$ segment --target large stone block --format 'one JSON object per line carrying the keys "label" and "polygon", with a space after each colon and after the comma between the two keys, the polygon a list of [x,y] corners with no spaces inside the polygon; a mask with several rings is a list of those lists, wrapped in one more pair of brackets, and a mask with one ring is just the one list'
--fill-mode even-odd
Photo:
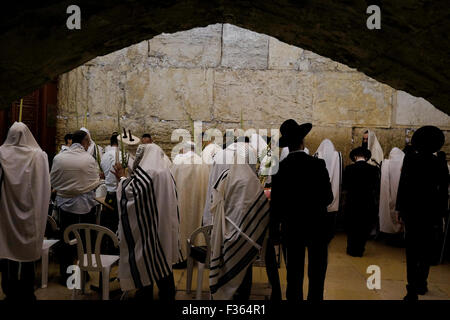
{"label": "large stone block", "polygon": [[303,50],[302,54],[298,63],[300,70],[315,72],[354,72],[357,70],[351,68],[347,66],[307,50]]}
{"label": "large stone block", "polygon": [[240,123],[242,114],[243,121],[264,121],[268,126],[277,125],[289,118],[293,118],[301,122],[310,121],[312,116],[313,87],[311,74],[287,70],[272,70],[262,71],[240,70],[224,70],[215,72],[214,91],[214,120]]}
{"label": "large stone block", "polygon": [[125,94],[125,112],[138,118],[144,115],[166,120],[211,120],[211,112],[213,100],[212,90],[213,86],[213,69],[193,69],[163,68],[153,67],[141,70],[133,70],[127,73],[127,77],[124,88]]}
{"label": "large stone block", "polygon": [[300,48],[293,46],[289,45],[278,40],[276,38],[270,37],[269,40],[269,52],[268,69],[291,69],[296,70],[300,69],[300,59],[302,55],[304,50]]}
{"label": "large stone block", "polygon": [[430,103],[424,99],[415,97],[403,91],[396,91],[394,100],[395,112],[395,121],[397,125],[415,126],[430,125],[434,125],[443,128],[450,128],[450,116],[437,109]]}
{"label": "large stone block", "polygon": [[195,28],[187,31],[179,32],[172,34],[162,34],[150,40],[149,45],[150,64],[153,65],[171,67],[182,67],[193,68],[204,67],[208,68],[220,66],[221,50],[221,46],[222,24],[215,24],[202,28]]}
{"label": "large stone block", "polygon": [[84,65],[101,66],[111,69],[112,68],[117,69],[115,70],[125,71],[134,67],[140,64],[144,64],[148,58],[148,53],[149,49],[148,39],[141,42],[106,55],[97,57],[89,61]]}
{"label": "large stone block", "polygon": [[222,48],[222,57],[221,66],[236,69],[267,69],[268,65],[268,57],[269,37],[265,35],[261,34],[229,24],[223,24],[223,34],[222,39],[223,43]]}
{"label": "large stone block", "polygon": [[315,73],[314,122],[321,125],[334,124],[350,126],[355,125],[363,125],[389,127],[391,123],[393,88],[375,81],[362,74],[353,72],[348,73],[328,72]]}

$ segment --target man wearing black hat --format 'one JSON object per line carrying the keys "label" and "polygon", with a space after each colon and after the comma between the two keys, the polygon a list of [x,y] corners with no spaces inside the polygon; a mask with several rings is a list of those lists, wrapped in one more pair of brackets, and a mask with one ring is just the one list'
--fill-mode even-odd
{"label": "man wearing black hat", "polygon": [[439,245],[435,240],[437,232],[442,232],[443,218],[448,208],[448,192],[449,174],[447,165],[444,157],[438,157],[434,153],[440,150],[445,141],[444,135],[439,128],[432,126],[426,126],[418,129],[414,134],[411,141],[413,150],[405,156],[402,169],[397,197],[397,209],[400,214],[400,218],[405,225],[405,233],[407,268],[407,294],[404,300],[418,300],[418,294],[422,295],[427,292],[427,280],[432,259],[432,254]]}
{"label": "man wearing black hat", "polygon": [[288,147],[290,152],[286,158],[280,162],[278,172],[273,176],[271,196],[271,231],[278,230],[281,222],[281,241],[286,250],[287,286],[286,296],[289,301],[303,300],[303,281],[305,257],[305,249],[308,248],[308,269],[309,285],[308,300],[322,300],[327,264],[328,244],[330,239],[329,230],[326,225],[327,206],[333,201],[333,195],[327,169],[324,161],[310,156],[304,152],[304,137],[308,134],[312,127],[310,123],[299,125],[294,120],[289,119],[280,126],[281,137],[279,143],[280,147]]}
{"label": "man wearing black hat", "polygon": [[379,168],[366,163],[371,157],[371,152],[366,148],[361,146],[351,151],[350,158],[354,163],[347,166],[344,171],[343,178],[343,188],[346,200],[344,208],[345,216],[345,227],[347,234],[347,254],[356,257],[362,257],[365,250],[366,243],[377,220],[378,211],[377,200],[379,192]]}

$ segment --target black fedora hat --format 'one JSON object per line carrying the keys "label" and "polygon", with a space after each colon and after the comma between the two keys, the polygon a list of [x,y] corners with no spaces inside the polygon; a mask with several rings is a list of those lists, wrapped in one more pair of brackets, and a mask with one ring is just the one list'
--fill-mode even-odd
{"label": "black fedora hat", "polygon": [[357,156],[361,156],[365,158],[365,161],[367,161],[371,159],[371,151],[361,146],[354,149],[350,152],[350,159],[354,162],[356,162],[356,158]]}
{"label": "black fedora hat", "polygon": [[287,119],[289,120],[284,121],[280,127],[281,136],[279,140],[279,148],[287,147],[290,142],[298,142],[304,138],[308,134],[312,128],[312,123],[306,123],[299,125],[296,121],[292,119]]}
{"label": "black fedora hat", "polygon": [[443,132],[438,128],[434,126],[423,126],[415,131],[412,137],[411,142],[412,145],[417,151],[427,153],[433,153],[439,151],[445,142],[445,137]]}

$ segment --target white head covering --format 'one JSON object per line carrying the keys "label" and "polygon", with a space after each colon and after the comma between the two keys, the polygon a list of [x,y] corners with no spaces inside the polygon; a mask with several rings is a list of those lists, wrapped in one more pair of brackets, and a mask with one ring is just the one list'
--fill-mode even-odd
{"label": "white head covering", "polygon": [[396,205],[397,193],[404,156],[404,152],[395,146],[391,151],[388,159],[384,160],[381,167],[380,201],[379,208],[380,231],[387,233],[397,233],[401,231],[402,227],[397,221],[397,212],[395,209]]}
{"label": "white head covering", "polygon": [[202,154],[202,159],[205,164],[209,164],[210,165],[213,163],[215,155],[220,151],[223,150],[222,148],[215,143],[210,143],[203,149]]}
{"label": "white head covering", "polygon": [[341,182],[342,168],[342,158],[340,152],[337,152],[333,144],[329,139],[326,139],[321,142],[315,154],[317,157],[324,160],[326,165],[327,170],[329,174],[331,184],[334,198],[332,203],[327,208],[328,212],[334,212],[339,210],[339,202]]}
{"label": "white head covering", "polygon": [[[90,140],[90,144],[87,151],[88,153],[96,158],[97,146],[95,142],[92,138],[88,129],[84,127],[83,127],[79,129],[85,132],[86,132]],[[99,146],[98,147],[100,159],[103,153],[103,148]]]}
{"label": "white head covering", "polygon": [[[368,131],[368,148],[371,152],[371,158],[368,162],[369,164],[376,165],[381,165],[382,162],[384,158],[384,154],[381,146],[374,132],[370,130],[366,130]],[[375,160],[376,162],[372,161]]]}
{"label": "white head covering", "polygon": [[4,258],[16,261],[34,261],[40,258],[48,211],[51,190],[47,155],[41,149],[25,124],[15,122],[9,130],[5,143],[0,148],[0,183],[0,259]]}

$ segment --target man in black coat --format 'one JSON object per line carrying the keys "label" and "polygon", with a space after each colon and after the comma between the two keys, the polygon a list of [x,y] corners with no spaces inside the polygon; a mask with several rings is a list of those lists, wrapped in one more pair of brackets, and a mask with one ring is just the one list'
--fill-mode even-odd
{"label": "man in black coat", "polygon": [[371,157],[371,152],[367,149],[363,147],[359,147],[351,151],[350,157],[354,163],[345,168],[343,176],[343,188],[345,195],[345,204],[344,208],[345,216],[345,227],[347,234],[347,254],[356,257],[362,257],[365,250],[365,246],[372,230],[377,222],[378,212],[379,176],[379,171],[377,167],[366,163]]}
{"label": "man in black coat", "polygon": [[448,193],[449,173],[445,158],[434,155],[444,144],[445,138],[441,130],[432,126],[425,126],[417,130],[412,137],[412,146],[414,150],[405,156],[400,179],[396,206],[400,214],[400,218],[405,225],[405,233],[407,268],[407,294],[404,300],[418,300],[418,294],[422,295],[427,292],[427,280],[431,263],[433,259],[433,252],[436,252],[436,247],[440,247],[439,242],[435,240],[442,231],[443,218],[447,211],[448,203]]}
{"label": "man in black coat", "polygon": [[290,153],[279,165],[279,171],[273,176],[271,196],[271,216],[272,230],[277,230],[281,222],[281,241],[286,250],[287,284],[286,296],[289,301],[303,300],[303,281],[305,257],[305,249],[308,248],[308,271],[309,285],[308,300],[322,300],[327,264],[328,245],[330,238],[330,231],[327,222],[327,207],[333,200],[333,195],[327,169],[324,161],[310,156],[303,151],[304,147],[303,139],[312,128],[311,124],[298,125],[293,119],[284,122],[280,128],[281,136],[279,143],[281,147],[288,146]]}

